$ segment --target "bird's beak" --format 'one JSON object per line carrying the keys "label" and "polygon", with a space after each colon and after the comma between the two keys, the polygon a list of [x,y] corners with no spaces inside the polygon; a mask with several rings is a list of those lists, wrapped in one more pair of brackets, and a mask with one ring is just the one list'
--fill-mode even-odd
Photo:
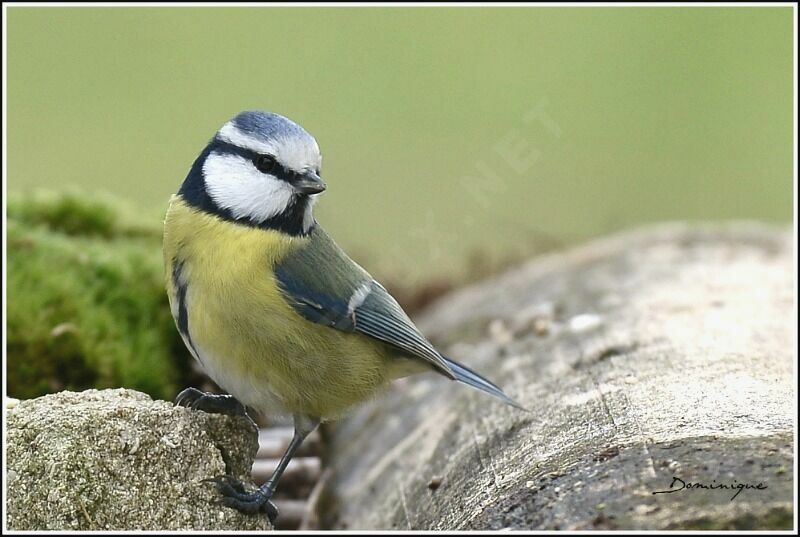
{"label": "bird's beak", "polygon": [[292,185],[297,192],[308,195],[320,193],[326,189],[326,185],[322,179],[314,172],[307,172],[298,179],[292,182]]}

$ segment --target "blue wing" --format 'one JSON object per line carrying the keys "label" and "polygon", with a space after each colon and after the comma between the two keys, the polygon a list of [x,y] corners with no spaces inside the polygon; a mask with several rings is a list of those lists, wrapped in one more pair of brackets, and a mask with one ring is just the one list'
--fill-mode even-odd
{"label": "blue wing", "polygon": [[417,329],[397,302],[383,287],[352,261],[354,268],[352,273],[359,276],[351,279],[331,276],[337,274],[335,269],[320,278],[318,274],[310,276],[298,267],[283,263],[277,267],[275,273],[279,287],[287,300],[298,313],[310,321],[347,332],[355,332],[377,339],[410,355],[427,361],[443,375],[489,394],[512,406],[525,410],[520,404],[512,400],[497,386],[466,366],[442,356]]}
{"label": "blue wing", "polygon": [[320,227],[315,227],[308,242],[291,253],[274,268],[277,283],[288,303],[302,316],[310,321],[342,331],[362,334],[383,342],[409,356],[424,360],[444,375],[494,396],[513,406],[523,408],[504,394],[500,388],[467,367],[443,357],[419,331],[394,298],[364,270],[347,256]]}
{"label": "blue wing", "polygon": [[393,297],[379,284],[371,278],[363,280],[356,286],[347,286],[345,296],[337,296],[309,286],[284,266],[278,266],[275,272],[279,286],[287,300],[297,312],[310,321],[344,331],[359,333],[372,337],[416,357],[424,359],[445,375],[451,378],[456,377],[447,362],[417,329]]}
{"label": "blue wing", "polygon": [[287,300],[297,312],[310,321],[345,331],[354,331],[355,327],[353,316],[348,314],[347,307],[347,301],[310,287],[302,280],[291,274],[285,266],[277,266],[275,273],[279,288]]}
{"label": "blue wing", "polygon": [[450,378],[456,377],[445,360],[417,329],[393,297],[363,269],[348,257],[320,227],[316,225],[307,241],[296,248],[274,267],[276,281],[286,300],[301,315],[310,321],[344,331],[360,333],[379,340],[404,352],[427,361],[436,369]]}

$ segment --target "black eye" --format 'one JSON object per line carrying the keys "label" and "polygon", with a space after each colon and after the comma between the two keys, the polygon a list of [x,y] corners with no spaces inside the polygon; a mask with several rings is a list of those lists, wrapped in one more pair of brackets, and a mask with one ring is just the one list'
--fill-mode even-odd
{"label": "black eye", "polygon": [[257,169],[263,173],[269,173],[273,171],[276,167],[277,163],[274,157],[270,155],[258,155],[253,161]]}

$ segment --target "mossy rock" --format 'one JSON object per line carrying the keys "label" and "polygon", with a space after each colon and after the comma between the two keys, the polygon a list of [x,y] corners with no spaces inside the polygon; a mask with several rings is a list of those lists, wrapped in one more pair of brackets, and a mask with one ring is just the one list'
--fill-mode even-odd
{"label": "mossy rock", "polygon": [[8,238],[8,268],[7,335],[9,396],[29,398],[64,389],[74,390],[122,386],[143,391],[154,397],[171,398],[189,374],[191,360],[174,327],[164,289],[160,221],[136,223],[119,203],[72,194],[35,194],[9,200],[7,228]]}

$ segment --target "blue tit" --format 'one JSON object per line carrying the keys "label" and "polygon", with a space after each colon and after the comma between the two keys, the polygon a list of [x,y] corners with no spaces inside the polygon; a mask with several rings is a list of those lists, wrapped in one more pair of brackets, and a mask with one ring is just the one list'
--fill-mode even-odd
{"label": "blue tit", "polygon": [[273,519],[278,513],[270,501],[279,479],[296,449],[321,421],[335,418],[373,395],[390,380],[430,370],[480,390],[518,407],[501,389],[472,370],[442,355],[427,341],[389,292],[341,250],[314,218],[313,207],[326,186],[321,177],[321,159],[317,141],[295,122],[274,113],[247,111],[224,124],[194,162],[178,193],[171,198],[165,221],[163,248],[169,301],[176,325],[188,349],[206,372],[229,395],[209,394],[192,388],[182,391],[175,402],[193,408],[244,415],[247,407],[262,413],[293,415],[295,430],[294,438],[271,478],[252,494],[229,477],[215,480],[225,504],[248,513],[265,512]]}

